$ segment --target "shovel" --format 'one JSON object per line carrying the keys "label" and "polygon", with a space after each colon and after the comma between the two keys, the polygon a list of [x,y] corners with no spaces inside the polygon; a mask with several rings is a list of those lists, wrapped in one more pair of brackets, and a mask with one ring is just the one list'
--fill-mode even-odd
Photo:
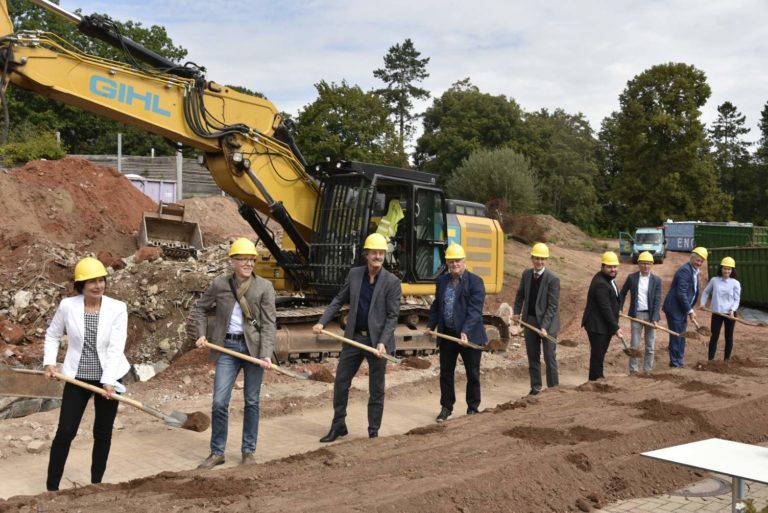
{"label": "shovel", "polygon": [[471,342],[466,342],[461,339],[443,334],[432,330],[428,330],[427,333],[431,335],[455,342],[461,345],[477,350],[486,351],[487,349],[486,347],[481,345],[475,344]]}
{"label": "shovel", "polygon": [[682,333],[679,333],[659,325],[655,326],[651,323],[631,316],[620,313],[621,316],[631,320],[631,321],[635,322],[654,328],[662,330],[675,336],[694,339],[698,339],[699,337],[698,333],[690,331],[686,331]]}
{"label": "shovel", "polygon": [[697,321],[694,317],[690,317],[692,321],[696,327],[696,331],[700,334],[706,336],[711,336],[712,334],[710,328],[706,327],[707,326],[702,327]]}
{"label": "shovel", "polygon": [[624,348],[623,352],[627,355],[634,358],[642,357],[644,353],[637,349],[631,348],[628,346],[623,336],[619,334],[618,336],[622,343]]}
{"label": "shovel", "polygon": [[310,374],[305,372],[303,373],[296,373],[274,364],[273,363],[258,359],[223,347],[206,341],[202,343],[210,349],[215,350],[260,366],[264,368],[273,370],[296,379],[305,380],[310,379]]}
{"label": "shovel", "polygon": [[517,322],[539,334],[540,336],[545,338],[551,342],[568,347],[578,347],[578,342],[573,340],[568,339],[558,340],[551,336],[547,334],[546,336],[542,333],[540,329],[532,325],[521,320],[518,320]]}
{"label": "shovel", "polygon": [[[379,352],[375,349],[371,347],[339,335],[337,335],[324,329],[320,331],[321,333],[341,341],[342,342],[379,356]],[[400,364],[402,360],[386,353],[382,353],[380,356],[396,364]]]}
{"label": "shovel", "polygon": [[755,323],[747,321],[739,317],[736,317],[725,314],[724,313],[716,312],[706,307],[702,307],[702,309],[713,314],[744,324],[750,326],[766,326],[766,323],[762,322],[755,322]]}
{"label": "shovel", "polygon": [[[175,411],[169,415],[153,407],[132,399],[116,394],[111,394],[110,398],[129,405],[158,418],[163,420],[166,425],[179,428],[187,429],[198,432],[206,431],[210,424],[210,418],[206,415],[200,412],[195,412],[188,415],[184,413]],[[55,370],[54,375],[57,379],[85,389],[100,395],[104,394],[104,389],[62,374]],[[43,370],[20,369],[12,369],[16,372],[32,374],[45,374]]]}

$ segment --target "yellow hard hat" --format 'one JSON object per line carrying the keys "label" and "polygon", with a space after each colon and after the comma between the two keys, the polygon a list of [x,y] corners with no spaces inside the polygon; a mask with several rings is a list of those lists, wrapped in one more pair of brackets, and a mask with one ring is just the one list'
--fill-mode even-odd
{"label": "yellow hard hat", "polygon": [[445,260],[457,260],[466,258],[465,252],[462,246],[455,243],[451,243],[446,250],[445,255]]}
{"label": "yellow hard hat", "polygon": [[380,250],[387,251],[387,241],[384,236],[378,233],[371,233],[365,240],[364,245],[364,249],[373,250]]}
{"label": "yellow hard hat", "polygon": [[76,265],[74,271],[74,282],[80,282],[102,277],[106,277],[108,274],[104,265],[98,259],[91,257],[87,257],[80,260]]}
{"label": "yellow hard hat", "polygon": [[541,243],[537,243],[533,245],[531,252],[531,256],[534,257],[545,258],[549,258],[549,249],[545,244]]}
{"label": "yellow hard hat", "polygon": [[705,260],[707,260],[708,256],[708,252],[706,248],[704,247],[697,247],[692,250],[692,253],[694,253],[698,255]]}
{"label": "yellow hard hat", "polygon": [[617,255],[611,251],[607,251],[602,254],[601,264],[605,265],[614,266],[619,266],[619,261]]}
{"label": "yellow hard hat", "polygon": [[731,257],[725,256],[720,263],[720,266],[725,267],[735,268],[736,264],[734,259]]}
{"label": "yellow hard hat", "polygon": [[643,251],[639,256],[637,260],[639,262],[641,262],[654,263],[654,259],[652,254],[647,251]]}
{"label": "yellow hard hat", "polygon": [[239,238],[234,241],[230,247],[228,255],[231,257],[237,255],[259,256],[254,243],[250,240],[246,238]]}

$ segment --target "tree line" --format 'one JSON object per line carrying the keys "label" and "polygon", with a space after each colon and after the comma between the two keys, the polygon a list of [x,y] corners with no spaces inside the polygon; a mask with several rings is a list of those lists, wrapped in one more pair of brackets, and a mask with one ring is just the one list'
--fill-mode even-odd
{"label": "tree line", "polygon": [[[505,213],[547,213],[591,232],[608,232],[676,220],[732,220],[768,224],[768,101],[760,115],[760,138],[753,151],[746,139],[745,116],[728,100],[718,107],[718,119],[708,127],[701,121],[701,110],[712,93],[704,72],[687,63],[666,63],[653,66],[632,78],[618,97],[619,109],[604,119],[597,134],[582,113],[569,113],[559,108],[525,112],[513,98],[483,92],[467,78],[460,79],[427,106],[423,113],[414,112],[414,101],[427,101],[432,95],[419,84],[428,77],[429,57],[423,57],[409,38],[389,48],[383,59],[383,66],[371,72],[383,85],[370,91],[344,81],[339,84],[320,80],[315,86],[317,97],[294,118],[296,143],[309,163],[327,159],[357,160],[413,168],[438,174],[449,196],[481,202]],[[125,154],[172,154],[176,148],[159,137],[13,87],[7,94],[12,130],[0,153],[10,154],[10,145],[29,144],[31,140],[59,132],[65,151],[77,154],[114,154],[116,133],[122,132]],[[113,48],[80,34],[74,26],[22,0],[8,0],[15,28],[52,31],[86,52],[117,61],[124,57]],[[128,21],[117,25],[120,31],[135,41],[172,60],[183,61],[188,50],[174,44],[163,27]],[[251,94],[262,94],[233,86]]]}

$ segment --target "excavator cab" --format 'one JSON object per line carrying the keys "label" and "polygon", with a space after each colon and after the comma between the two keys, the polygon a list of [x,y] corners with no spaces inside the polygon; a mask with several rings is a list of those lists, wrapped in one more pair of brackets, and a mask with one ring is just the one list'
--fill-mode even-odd
{"label": "excavator cab", "polygon": [[313,278],[312,286],[322,296],[332,296],[345,281],[350,266],[365,264],[361,245],[368,234],[378,232],[387,237],[389,249],[385,261],[385,267],[401,279],[405,287],[409,284],[432,284],[444,265],[442,256],[447,234],[445,200],[443,193],[436,185],[437,175],[379,165],[345,161],[334,163],[325,163],[315,166],[315,173],[322,183],[320,200],[316,210],[316,231],[310,247],[310,266]]}

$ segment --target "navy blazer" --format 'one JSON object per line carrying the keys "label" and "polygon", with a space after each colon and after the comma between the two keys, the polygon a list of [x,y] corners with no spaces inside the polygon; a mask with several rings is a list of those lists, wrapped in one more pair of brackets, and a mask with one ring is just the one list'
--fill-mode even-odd
{"label": "navy blazer", "polygon": [[[465,333],[469,341],[483,346],[488,341],[482,318],[485,295],[484,283],[480,277],[467,270],[465,270],[457,287],[454,305],[454,324],[458,334]],[[443,316],[443,300],[446,289],[452,276],[448,273],[440,276],[436,279],[436,296],[431,306],[427,326],[433,330],[436,326],[439,332],[445,332]]]}
{"label": "navy blazer", "polygon": [[669,316],[679,319],[684,319],[691,310],[696,302],[699,294],[698,288],[695,283],[696,277],[693,266],[689,262],[680,267],[676,272],[669,290],[666,296],[663,306],[663,311]]}
{"label": "navy blazer", "polygon": [[[660,315],[662,291],[662,282],[661,278],[651,273],[649,277],[648,294],[647,300],[649,317],[651,322],[660,321]],[[630,292],[630,305],[628,315],[632,317],[637,317],[637,301],[640,271],[629,274],[619,294],[620,300],[620,310],[623,310],[625,300],[628,292]]]}

